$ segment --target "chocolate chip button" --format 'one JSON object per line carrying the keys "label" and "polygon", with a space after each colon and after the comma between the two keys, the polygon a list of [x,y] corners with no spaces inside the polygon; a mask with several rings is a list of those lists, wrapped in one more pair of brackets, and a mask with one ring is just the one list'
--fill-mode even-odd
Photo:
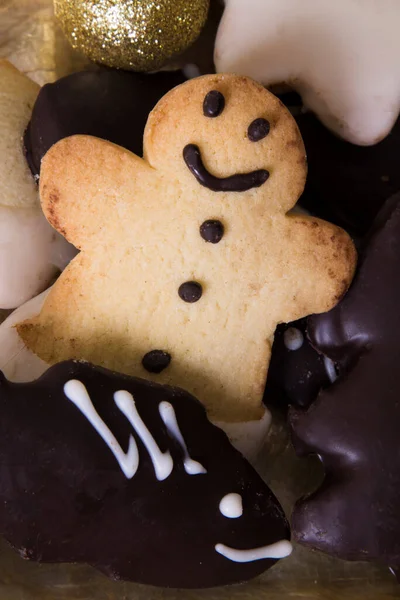
{"label": "chocolate chip button", "polygon": [[197,282],[193,281],[189,281],[180,285],[179,290],[178,288],[178,293],[181,299],[186,302],[191,303],[197,302],[202,296],[202,286]]}
{"label": "chocolate chip button", "polygon": [[171,355],[163,350],[152,350],[144,355],[142,362],[143,367],[150,373],[159,373],[169,366],[171,359]]}
{"label": "chocolate chip button", "polygon": [[218,116],[223,112],[225,105],[225,100],[224,96],[220,92],[216,90],[212,90],[206,94],[203,104],[203,114],[207,117],[214,118]]}
{"label": "chocolate chip button", "polygon": [[270,130],[270,125],[269,121],[263,118],[257,118],[249,125],[248,130],[248,137],[250,141],[255,142],[259,141],[267,136]]}
{"label": "chocolate chip button", "polygon": [[222,223],[218,220],[206,220],[200,227],[200,234],[203,239],[207,242],[215,244],[219,242],[222,238],[224,233],[224,227]]}

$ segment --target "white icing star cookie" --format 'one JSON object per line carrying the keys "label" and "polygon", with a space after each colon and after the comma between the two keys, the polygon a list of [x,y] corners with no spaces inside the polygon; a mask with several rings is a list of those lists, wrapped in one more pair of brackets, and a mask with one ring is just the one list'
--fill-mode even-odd
{"label": "white icing star cookie", "polygon": [[14,308],[25,302],[47,287],[58,271],[63,269],[76,252],[74,248],[48,224],[42,212],[39,201],[37,187],[26,163],[23,152],[23,133],[29,121],[33,105],[39,90],[39,86],[17,70],[9,62],[0,60],[0,245],[0,308]]}
{"label": "white icing star cookie", "polygon": [[281,0],[226,0],[226,8],[220,24],[216,42],[215,61],[218,72],[229,71],[253,77],[266,85],[288,83],[301,94],[305,106],[314,111],[325,125],[350,142],[362,145],[374,144],[386,136],[396,121],[400,108],[400,38],[398,31],[400,20],[400,3],[396,0],[301,0],[285,2]]}

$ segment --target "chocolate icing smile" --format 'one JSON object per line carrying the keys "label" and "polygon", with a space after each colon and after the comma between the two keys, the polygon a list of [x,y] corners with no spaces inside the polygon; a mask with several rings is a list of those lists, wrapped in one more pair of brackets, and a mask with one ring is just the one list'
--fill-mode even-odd
{"label": "chocolate icing smile", "polygon": [[248,173],[236,174],[224,178],[220,178],[211,174],[204,165],[199,147],[193,144],[185,145],[183,152],[183,157],[187,166],[198,182],[203,186],[215,192],[243,192],[253,188],[259,187],[266,182],[269,176],[269,171],[262,169],[256,170]]}

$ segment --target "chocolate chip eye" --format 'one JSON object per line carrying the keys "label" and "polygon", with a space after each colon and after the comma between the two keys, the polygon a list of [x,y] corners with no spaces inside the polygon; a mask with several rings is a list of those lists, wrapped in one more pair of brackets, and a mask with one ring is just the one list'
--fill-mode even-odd
{"label": "chocolate chip eye", "polygon": [[263,118],[257,118],[249,125],[248,130],[248,137],[250,141],[255,142],[259,141],[267,136],[270,130],[270,125],[269,121]]}
{"label": "chocolate chip eye", "polygon": [[223,112],[225,105],[225,100],[224,96],[220,92],[216,90],[212,90],[206,94],[203,104],[203,114],[207,117],[214,118],[218,116]]}

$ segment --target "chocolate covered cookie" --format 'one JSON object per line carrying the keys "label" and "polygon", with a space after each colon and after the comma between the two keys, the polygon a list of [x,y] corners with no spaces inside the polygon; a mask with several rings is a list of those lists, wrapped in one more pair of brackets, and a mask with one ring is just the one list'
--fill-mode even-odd
{"label": "chocolate covered cookie", "polygon": [[160,98],[168,91],[187,80],[182,71],[146,74],[100,68],[95,71],[85,71],[71,74],[41,88],[33,109],[31,119],[24,138],[27,160],[33,174],[38,177],[42,159],[51,146],[61,139],[76,134],[88,134],[113,142],[141,156],[143,149],[143,134],[148,115]]}
{"label": "chocolate covered cookie", "polygon": [[15,384],[0,376],[0,461],[1,467],[0,502],[0,531],[23,558],[43,562],[81,562],[91,564],[111,577],[166,587],[201,588],[240,582],[256,576],[290,553],[289,528],[281,507],[271,491],[238,451],[234,450],[224,433],[208,421],[204,407],[185,391],[118,374],[81,362],[70,361],[56,365],[35,382]]}
{"label": "chocolate covered cookie", "polygon": [[301,454],[318,454],[325,468],[326,475],[322,486],[313,494],[299,502],[293,513],[294,535],[299,542],[308,546],[348,560],[378,561],[398,568],[400,564],[400,459],[399,446],[400,412],[399,346],[400,316],[399,310],[400,292],[400,194],[396,194],[381,210],[364,245],[358,270],[350,290],[339,305],[329,313],[309,318],[309,334],[313,345],[331,359],[339,364],[341,373],[335,384],[320,394],[317,400],[306,412],[291,410],[291,423],[295,448]]}

